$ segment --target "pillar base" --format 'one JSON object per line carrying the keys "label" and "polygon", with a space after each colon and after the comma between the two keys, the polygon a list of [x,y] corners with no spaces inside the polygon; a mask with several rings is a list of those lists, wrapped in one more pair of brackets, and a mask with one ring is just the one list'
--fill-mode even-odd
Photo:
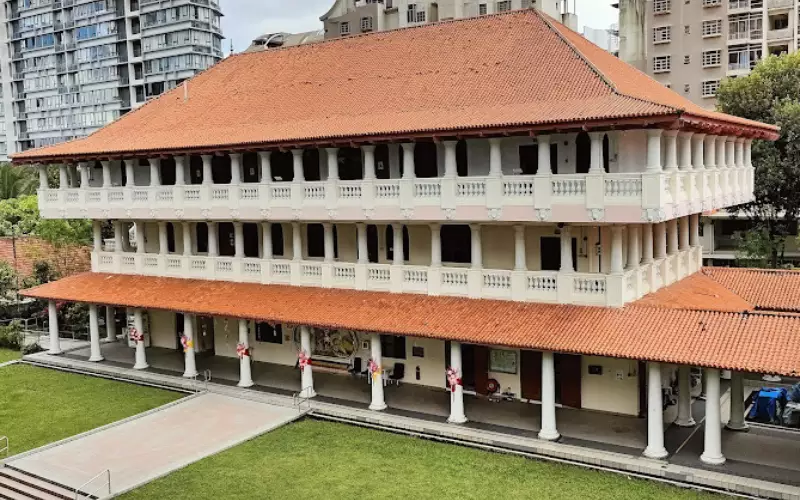
{"label": "pillar base", "polygon": [[150,368],[148,367],[150,366],[146,363],[141,363],[143,364],[136,363],[138,364],[134,365],[133,369],[138,370],[142,370]]}
{"label": "pillar base", "polygon": [[237,387],[244,388],[248,388],[253,386],[254,384],[255,383],[251,380],[241,380],[237,385]]}
{"label": "pillar base", "polygon": [[728,423],[725,427],[727,430],[735,432],[747,432],[751,429],[747,423],[741,422],[743,423],[734,424]]}
{"label": "pillar base", "polygon": [[665,448],[655,449],[649,447],[644,450],[643,456],[650,459],[658,460],[662,460],[666,458],[669,454]]}
{"label": "pillar base", "polygon": [[677,420],[673,423],[679,427],[688,428],[695,427],[696,425],[696,421],[692,418],[691,417],[686,420]]}
{"label": "pillar base", "polygon": [[100,355],[96,356],[93,356],[88,359],[89,362],[99,362],[104,361],[104,357]]}
{"label": "pillar base", "polygon": [[317,394],[313,388],[309,388],[300,392],[300,397],[306,399],[310,399],[316,397]]}
{"label": "pillar base", "polygon": [[185,378],[193,378],[198,376],[199,374],[199,372],[195,371],[193,372],[185,372],[182,376]]}
{"label": "pillar base", "polygon": [[722,465],[726,463],[726,458],[722,455],[718,455],[714,456],[703,453],[700,458],[702,462],[708,465]]}
{"label": "pillar base", "polygon": [[452,414],[449,418],[448,416],[447,422],[451,424],[464,424],[468,422],[468,419],[463,415],[458,415],[454,416]]}
{"label": "pillar base", "polygon": [[64,352],[60,349],[51,349],[46,352],[50,355],[60,355]]}
{"label": "pillar base", "polygon": [[555,431],[547,431],[541,430],[538,434],[538,438],[542,440],[554,442],[560,440],[561,436],[559,432]]}
{"label": "pillar base", "polygon": [[387,409],[387,407],[386,403],[382,403],[378,404],[373,403],[369,405],[369,410],[376,411],[382,411]]}

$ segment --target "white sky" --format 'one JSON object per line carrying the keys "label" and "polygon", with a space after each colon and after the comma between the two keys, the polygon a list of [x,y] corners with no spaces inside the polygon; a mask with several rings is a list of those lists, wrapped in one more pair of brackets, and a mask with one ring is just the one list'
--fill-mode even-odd
{"label": "white sky", "polygon": [[[333,0],[220,0],[223,12],[223,33],[227,39],[224,43],[225,52],[229,52],[231,40],[237,52],[245,49],[254,38],[268,32],[300,32],[321,29],[322,25],[318,18],[333,5]],[[613,0],[569,0],[577,3],[577,11],[580,26],[586,25],[596,28],[606,28],[617,21],[618,10],[610,6]]]}

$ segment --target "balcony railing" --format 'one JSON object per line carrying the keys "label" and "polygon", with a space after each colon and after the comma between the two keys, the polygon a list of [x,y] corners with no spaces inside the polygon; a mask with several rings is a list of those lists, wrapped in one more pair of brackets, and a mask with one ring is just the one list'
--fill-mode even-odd
{"label": "balcony railing", "polygon": [[115,252],[94,252],[92,256],[93,271],[109,273],[285,285],[364,290],[397,293],[410,293],[519,301],[604,306],[621,306],[699,270],[702,263],[702,248],[696,247],[620,275],[610,275],[595,273],[569,273],[417,266],[300,260],[194,256]]}
{"label": "balcony railing", "polygon": [[641,222],[644,214],[662,214],[659,218],[721,208],[750,200],[752,196],[752,168],[728,168],[719,170],[689,171],[655,174],[617,174],[485,177],[299,182],[287,182],[166,186],[150,186],[47,189],[40,195],[40,209],[45,218],[145,219],[230,220],[262,220],[269,217],[275,220],[402,220],[535,221],[584,222],[600,221],[626,223]]}

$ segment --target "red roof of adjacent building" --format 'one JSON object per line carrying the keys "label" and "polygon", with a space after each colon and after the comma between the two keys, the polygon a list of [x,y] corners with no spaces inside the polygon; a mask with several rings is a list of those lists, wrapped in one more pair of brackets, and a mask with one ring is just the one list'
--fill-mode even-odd
{"label": "red roof of adjacent building", "polygon": [[800,312],[800,271],[784,270],[718,268],[710,267],[703,270],[704,274],[753,305],[755,309],[764,310],[794,312]]}
{"label": "red roof of adjacent building", "polygon": [[432,338],[470,343],[671,363],[792,376],[800,375],[800,316],[747,313],[727,313],[639,306],[635,305],[617,309],[596,307],[557,305],[331,289],[87,273],[44,285],[24,292],[28,296],[42,299],[84,302],[283,323]]}
{"label": "red roof of adjacent building", "polygon": [[709,111],[698,106],[585,40],[583,37],[533,9],[338,39],[316,44],[232,56],[174,89],[86,138],[16,154],[14,160],[24,162],[200,152],[341,143],[351,140],[395,140],[420,136],[484,134],[651,124],[660,122],[718,133],[776,139],[777,127]]}

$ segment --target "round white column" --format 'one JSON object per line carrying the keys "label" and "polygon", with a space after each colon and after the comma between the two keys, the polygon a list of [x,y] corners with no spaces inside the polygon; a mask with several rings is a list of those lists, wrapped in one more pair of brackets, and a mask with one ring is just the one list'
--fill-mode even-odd
{"label": "round white column", "polygon": [[201,157],[203,164],[203,174],[202,185],[209,185],[213,184],[213,155],[202,155]]}
{"label": "round white column", "polygon": [[[309,364],[302,369],[301,376],[301,396],[305,398],[311,398],[316,396],[316,393],[314,389],[313,372],[311,364]],[[311,332],[308,326],[303,325],[301,327],[301,350],[307,355],[309,360],[311,359],[313,353],[312,350],[312,345]]]}
{"label": "round white column", "polygon": [[139,333],[142,334],[142,339],[136,343],[135,362],[134,369],[139,370],[143,370],[149,368],[146,358],[146,346],[145,346],[143,313],[141,309],[134,309],[134,326]]}
{"label": "round white column", "polygon": [[638,224],[633,224],[628,226],[628,241],[627,270],[634,270],[639,268],[641,261],[640,251],[642,246],[640,239],[641,229]]}
{"label": "round white column", "polygon": [[107,188],[111,186],[111,166],[110,161],[101,161],[102,173],[102,187]]}
{"label": "round white column", "polygon": [[260,166],[260,177],[261,183],[266,184],[272,182],[271,163],[271,151],[263,151],[258,153],[259,160]]}
{"label": "round white column", "polygon": [[694,427],[696,423],[692,416],[691,405],[691,366],[681,365],[678,372],[679,391],[678,396],[678,415],[675,424],[681,427]]}
{"label": "round white column", "polygon": [[89,304],[89,319],[90,341],[90,353],[89,362],[99,362],[104,360],[104,359],[101,353],[100,342],[98,308],[96,304]]}
{"label": "round white column", "polygon": [[651,264],[653,261],[654,242],[653,244],[653,224],[644,224],[642,227],[642,264]]}
{"label": "round white column", "polygon": [[472,261],[471,265],[473,269],[479,270],[483,268],[482,250],[481,227],[479,224],[470,224],[471,234],[471,245]]}
{"label": "round white column", "polygon": [[50,342],[48,353],[52,355],[57,355],[62,353],[60,345],[60,340],[58,320],[57,310],[55,301],[48,301],[49,330]]}
{"label": "round white column", "polygon": [[167,226],[167,222],[163,221],[158,221],[159,237],[159,252],[161,255],[165,255],[169,254],[168,233]]}
{"label": "round white column", "polygon": [[502,138],[489,138],[490,152],[490,166],[489,175],[496,178],[502,176]]}
{"label": "round white column", "polygon": [[749,429],[744,416],[745,413],[744,402],[745,397],[743,375],[741,372],[733,371],[731,375],[730,415],[729,421],[726,427],[730,430],[737,431],[744,431]]}
{"label": "round white column", "polygon": [[402,143],[403,159],[403,166],[402,179],[415,179],[415,162],[414,155],[415,143]]}
{"label": "round white column", "polygon": [[138,160],[129,159],[124,161],[126,177],[126,181],[125,186],[127,187],[131,187],[135,186],[135,168],[138,164]]}
{"label": "round white column", "polygon": [[242,154],[230,154],[231,174],[231,185],[237,185],[242,183]]}
{"label": "round white column", "polygon": [[274,254],[272,238],[272,222],[262,222],[262,259],[269,260],[273,259]]}
{"label": "round white column", "polygon": [[146,253],[146,245],[145,241],[146,229],[146,222],[142,220],[137,220],[139,221],[135,221],[135,229],[136,249],[136,253],[141,254]]}
{"label": "round white column", "polygon": [[332,263],[335,259],[335,254],[334,235],[333,231],[334,227],[332,223],[326,222],[323,223],[324,237],[324,261],[327,263]]}
{"label": "round white column", "polygon": [[[254,385],[252,378],[251,361],[250,353],[240,358],[240,380],[237,387],[250,387]],[[238,322],[239,338],[239,344],[244,346],[249,352],[249,326],[247,320],[240,319]]]}
{"label": "round white column", "polygon": [[183,255],[188,257],[192,256],[193,252],[192,237],[192,222],[183,222],[182,225],[183,254]]}
{"label": "round white column", "polygon": [[403,226],[399,224],[392,224],[393,234],[393,266],[400,266],[404,265],[405,255],[404,257],[403,234]]}
{"label": "round white column", "polygon": [[561,256],[560,272],[565,273],[572,273],[575,271],[572,252],[572,242],[571,227],[565,225],[561,230],[560,240],[561,248]]}
{"label": "round white column", "polygon": [[293,172],[294,176],[293,181],[296,182],[304,182],[303,154],[303,150],[297,149],[292,150],[293,160]]}
{"label": "round white column", "polygon": [[431,267],[441,267],[441,225],[437,224],[430,224],[431,234]]}
{"label": "round white column", "polygon": [[[370,375],[371,392],[372,396],[371,403],[369,407],[370,410],[381,411],[387,408],[384,397],[384,387],[382,373],[374,377]],[[380,334],[372,333],[370,337],[371,345],[371,359],[382,369],[382,351]]]}
{"label": "round white column", "polygon": [[526,252],[525,231],[525,227],[522,225],[514,225],[515,237],[515,271],[527,271],[527,259]]}
{"label": "round white column", "polygon": [[694,170],[705,170],[705,165],[704,161],[705,155],[705,139],[706,135],[704,134],[694,133],[692,139],[692,166]]}
{"label": "round white column", "polygon": [[667,251],[668,255],[674,255],[678,253],[679,244],[678,237],[678,219],[671,219],[666,223],[667,233]]}
{"label": "round white column", "polygon": [[655,243],[654,247],[656,259],[665,259],[667,255],[667,247],[666,224],[662,222],[654,225],[654,237]]}
{"label": "round white column", "polygon": [[538,152],[538,164],[537,175],[552,175],[550,136],[537,136]]}
{"label": "round white column", "polygon": [[149,159],[150,171],[150,186],[161,186],[161,172],[160,170],[161,162],[160,158]]}
{"label": "round white column", "polygon": [[70,185],[68,171],[68,165],[64,164],[59,165],[59,189],[65,189],[71,187]]}
{"label": "round white column", "polygon": [[361,146],[364,156],[364,167],[363,180],[375,180],[376,175],[375,168],[375,153],[376,147],[372,145]]}
{"label": "round white column", "polygon": [[699,214],[693,214],[689,216],[689,247],[695,247],[700,246],[699,239],[699,227],[700,221]]}
{"label": "round white column", "polygon": [[668,453],[664,445],[663,408],[661,371],[661,365],[658,363],[648,363],[647,368],[648,390],[647,396],[648,400],[648,444],[643,456],[654,459],[663,459],[667,457]]}
{"label": "round white column", "polygon": [[327,165],[328,169],[327,176],[327,180],[339,180],[338,163],[338,154],[339,148],[326,148],[327,158]]}
{"label": "round white column", "polygon": [[367,228],[366,224],[362,223],[356,223],[357,233],[358,263],[364,265],[368,264],[368,249]]}
{"label": "round white column", "polygon": [[293,260],[298,261],[303,259],[302,246],[302,242],[301,225],[297,222],[292,222],[292,240],[293,256]]}
{"label": "round white column", "polygon": [[689,249],[690,245],[690,225],[689,216],[685,216],[679,219],[679,234],[678,243],[679,251],[685,251]]}
{"label": "round white column", "polygon": [[217,222],[207,222],[208,234],[208,256],[213,258],[219,256],[219,245],[218,230],[218,226]]}
{"label": "round white column", "polygon": [[708,368],[706,372],[706,413],[705,428],[704,451],[700,458],[702,462],[711,465],[721,465],[725,463],[726,459],[722,453],[721,436],[720,384],[720,373],[718,369]]}
{"label": "round white column", "polygon": [[101,252],[103,248],[102,238],[101,225],[100,221],[93,221],[92,226],[93,224],[93,252]]}
{"label": "round white column", "polygon": [[106,337],[107,341],[111,342],[115,342],[117,339],[116,323],[115,310],[113,306],[106,306]]}
{"label": "round white column", "polygon": [[235,258],[239,259],[244,258],[245,254],[244,249],[244,242],[243,223],[238,221],[237,221],[233,223],[234,227],[234,234]]}
{"label": "round white column", "polygon": [[89,177],[90,168],[90,164],[86,162],[81,162],[83,163],[79,163],[80,177],[80,186],[82,189],[86,189],[90,187],[89,184],[90,175]]}
{"label": "round white column", "polygon": [[603,142],[604,132],[593,132],[588,135],[590,135],[590,167],[589,174],[604,173],[603,148]]}
{"label": "round white column", "polygon": [[443,141],[444,149],[444,178],[457,178],[457,160],[456,151],[457,141]]}
{"label": "round white column", "polygon": [[554,352],[542,352],[542,380],[541,403],[541,428],[538,437],[543,440],[554,441],[558,440],[561,436],[557,429],[556,420],[556,392]]}
{"label": "round white column", "polygon": [[48,178],[47,167],[43,165],[38,165],[39,179],[39,190],[45,190],[49,188],[49,183]]}
{"label": "round white column", "polygon": [[[612,226],[611,229],[612,236],[611,261],[611,274],[622,274],[624,270],[623,261],[623,226]],[[570,244],[569,252],[571,257],[571,246]]]}
{"label": "round white column", "polygon": [[185,370],[183,376],[187,378],[192,378],[198,375],[196,364],[194,342],[194,321],[193,323],[194,316],[190,314],[184,314],[184,335],[188,341],[188,345],[184,352]]}
{"label": "round white column", "polygon": [[688,171],[692,170],[692,142],[693,132],[680,132],[678,135],[679,149],[678,168],[683,171]]}
{"label": "round white column", "polygon": [[648,129],[647,132],[648,137],[647,148],[647,162],[646,171],[651,173],[660,172],[662,171],[662,165],[661,161],[662,157],[661,152],[661,142],[663,130],[659,129]]}
{"label": "round white column", "polygon": [[[454,390],[451,387],[451,410],[450,415],[447,421],[454,424],[462,424],[468,422],[465,414],[463,392],[463,385],[457,384]],[[451,342],[451,367],[460,379],[463,375],[461,349],[461,344],[457,342]]]}

